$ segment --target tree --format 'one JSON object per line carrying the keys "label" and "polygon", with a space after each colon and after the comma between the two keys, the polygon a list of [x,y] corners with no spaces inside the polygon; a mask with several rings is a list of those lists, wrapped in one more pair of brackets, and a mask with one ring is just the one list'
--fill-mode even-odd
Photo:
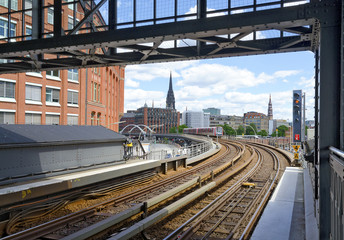
{"label": "tree", "polygon": [[244,127],[241,125],[240,125],[237,130],[237,134],[240,135],[242,135],[244,132]]}
{"label": "tree", "polygon": [[256,124],[251,123],[249,128],[249,126],[246,127],[246,135],[255,135],[257,133],[257,129],[255,125]]}
{"label": "tree", "polygon": [[184,124],[183,124],[179,126],[178,129],[178,133],[183,133],[183,129],[186,128],[188,128],[188,126]]}
{"label": "tree", "polygon": [[278,130],[278,137],[285,137],[285,133],[288,129],[288,127],[284,125],[282,125],[277,128]]}
{"label": "tree", "polygon": [[231,135],[235,136],[235,134],[236,134],[234,129],[227,124],[223,124],[225,125],[217,125],[222,127],[225,134],[227,135]]}
{"label": "tree", "polygon": [[177,131],[176,127],[172,127],[169,129],[169,133],[177,133]]}
{"label": "tree", "polygon": [[267,130],[262,130],[256,134],[258,134],[258,135],[262,136],[266,136],[269,134],[265,131]]}

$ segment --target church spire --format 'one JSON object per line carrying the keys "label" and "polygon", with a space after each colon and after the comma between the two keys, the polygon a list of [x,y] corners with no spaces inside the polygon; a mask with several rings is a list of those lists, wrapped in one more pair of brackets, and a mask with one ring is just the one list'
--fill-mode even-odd
{"label": "church spire", "polygon": [[270,93],[268,108],[268,114],[269,120],[273,120],[273,112],[271,99],[271,95]]}
{"label": "church spire", "polygon": [[166,108],[173,109],[175,109],[175,100],[173,91],[172,82],[172,74],[170,71],[170,76],[169,87],[166,100]]}

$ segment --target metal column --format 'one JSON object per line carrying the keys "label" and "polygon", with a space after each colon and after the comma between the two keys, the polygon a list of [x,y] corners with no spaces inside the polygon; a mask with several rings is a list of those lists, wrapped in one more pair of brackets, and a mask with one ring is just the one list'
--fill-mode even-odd
{"label": "metal column", "polygon": [[340,102],[340,72],[341,68],[340,63],[340,36],[341,30],[339,24],[328,25],[327,21],[321,22],[320,59],[320,116],[319,120],[320,128],[320,137],[319,141],[320,153],[320,160],[319,169],[320,179],[319,190],[320,197],[319,204],[320,214],[319,212],[320,226],[319,232],[320,234],[320,239],[331,239],[330,233],[331,229],[330,194],[330,175],[329,152],[329,146],[339,147],[340,139],[340,104],[335,104]]}
{"label": "metal column", "polygon": [[342,1],[341,18],[341,74],[340,78],[341,82],[341,91],[340,114],[340,149],[343,150],[344,150],[344,5]]}

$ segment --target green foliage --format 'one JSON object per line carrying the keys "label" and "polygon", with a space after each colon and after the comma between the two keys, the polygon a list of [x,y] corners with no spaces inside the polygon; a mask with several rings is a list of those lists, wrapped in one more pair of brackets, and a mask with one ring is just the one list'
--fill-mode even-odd
{"label": "green foliage", "polygon": [[242,135],[244,132],[245,131],[243,126],[240,125],[237,130],[237,134],[240,135]]}
{"label": "green foliage", "polygon": [[227,124],[223,124],[225,125],[217,125],[220,126],[224,129],[223,130],[225,135],[235,136],[236,134],[234,129]]}
{"label": "green foliage", "polygon": [[266,136],[269,134],[265,131],[267,130],[262,130],[256,134],[258,134],[258,135],[262,136]]}
{"label": "green foliage", "polygon": [[183,124],[179,126],[178,129],[178,133],[183,133],[183,129],[186,128],[188,128],[188,126],[184,124]]}
{"label": "green foliage", "polygon": [[282,125],[277,128],[278,130],[278,137],[285,137],[285,133],[288,129],[288,127],[284,125]]}
{"label": "green foliage", "polygon": [[276,131],[271,134],[272,137],[276,137]]}
{"label": "green foliage", "polygon": [[177,133],[177,131],[176,127],[172,127],[169,129],[169,133]]}
{"label": "green foliage", "polygon": [[251,123],[250,126],[252,127],[246,126],[246,133],[244,134],[249,135],[255,135],[257,133],[257,129],[255,125],[256,124]]}

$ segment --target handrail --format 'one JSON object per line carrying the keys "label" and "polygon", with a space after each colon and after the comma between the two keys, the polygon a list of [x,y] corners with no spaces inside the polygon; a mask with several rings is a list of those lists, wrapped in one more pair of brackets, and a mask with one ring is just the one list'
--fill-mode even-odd
{"label": "handrail", "polygon": [[330,145],[329,150],[339,156],[344,159],[344,152],[343,151],[331,146]]}

